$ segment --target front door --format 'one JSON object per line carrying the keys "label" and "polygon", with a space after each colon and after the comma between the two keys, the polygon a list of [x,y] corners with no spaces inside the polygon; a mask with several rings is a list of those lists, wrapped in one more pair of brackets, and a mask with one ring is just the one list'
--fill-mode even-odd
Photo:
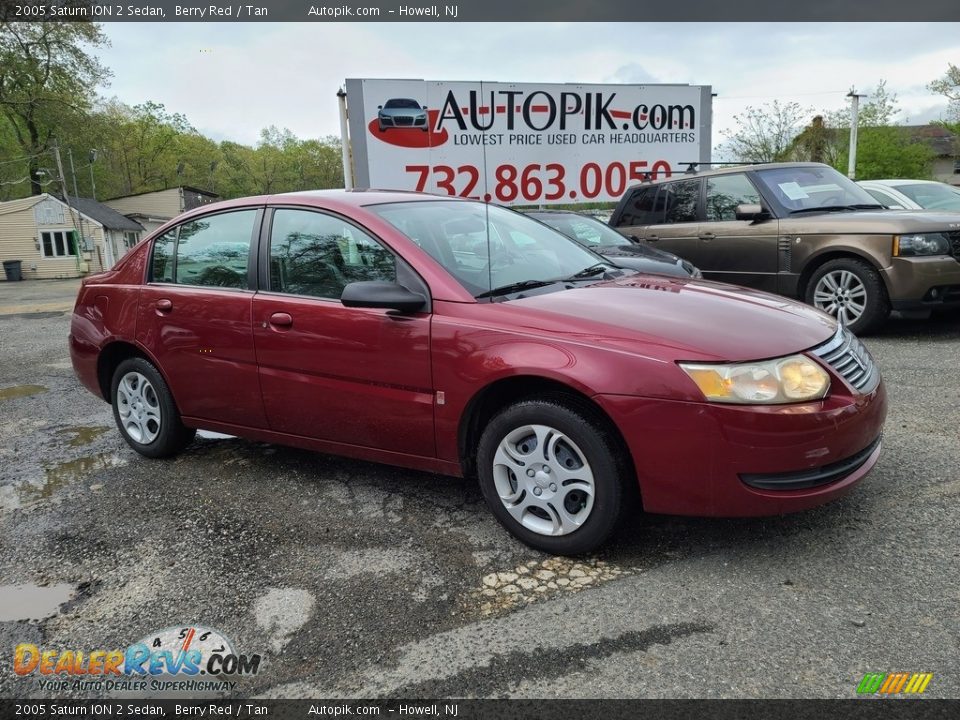
{"label": "front door", "polygon": [[736,206],[746,204],[761,205],[760,195],[744,173],[706,177],[705,208],[705,219],[699,230],[698,266],[706,278],[777,293],[778,286],[778,221],[773,218],[766,220],[736,220]]}
{"label": "front door", "polygon": [[246,208],[193,219],[172,229],[154,242],[150,282],[142,288],[138,304],[137,339],[157,360],[183,416],[264,429],[266,424],[258,381],[251,320],[253,294],[250,267],[251,247],[258,232],[262,211],[256,208]]}
{"label": "front door", "polygon": [[271,430],[328,441],[429,457],[435,456],[429,313],[399,315],[377,309],[344,308],[339,299],[346,283],[368,280],[397,281],[398,259],[383,245],[360,227],[334,215],[312,210],[279,208],[273,212],[268,261],[268,288],[255,296],[253,303],[254,334],[264,403]]}

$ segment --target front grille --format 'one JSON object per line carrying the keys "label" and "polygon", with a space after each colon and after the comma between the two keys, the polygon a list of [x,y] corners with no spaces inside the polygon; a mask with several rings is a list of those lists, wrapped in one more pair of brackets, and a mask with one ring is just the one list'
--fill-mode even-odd
{"label": "front grille", "polygon": [[880,374],[873,359],[861,341],[846,328],[841,325],[833,337],[821,346],[814,348],[811,352],[826,363],[853,387],[864,394],[871,392],[879,384]]}
{"label": "front grille", "polygon": [[751,487],[766,490],[793,490],[808,489],[825,485],[844,479],[864,465],[880,444],[882,438],[878,437],[869,446],[852,456],[825,466],[808,470],[782,473],[766,474],[740,474],[741,481]]}
{"label": "front grille", "polygon": [[408,126],[413,125],[414,118],[411,116],[395,116],[394,119],[396,125],[401,126]]}
{"label": "front grille", "polygon": [[945,233],[950,241],[953,255],[956,259],[960,260],[960,231],[958,231]]}

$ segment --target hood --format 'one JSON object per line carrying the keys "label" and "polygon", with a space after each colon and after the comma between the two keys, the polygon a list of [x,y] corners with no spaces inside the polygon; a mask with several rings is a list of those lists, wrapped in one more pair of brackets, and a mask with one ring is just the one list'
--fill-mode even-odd
{"label": "hood", "polygon": [[652,247],[645,243],[637,243],[639,244],[621,245],[612,245],[592,246],[591,249],[605,256],[618,257],[641,257],[654,259],[674,263],[679,259],[675,254],[660,250]]}
{"label": "hood", "polygon": [[575,289],[532,295],[509,302],[514,308],[536,314],[525,319],[534,326],[545,327],[543,313],[549,314],[560,332],[585,336],[591,343],[633,348],[638,341],[644,346],[644,353],[664,360],[749,361],[783,356],[807,350],[830,339],[837,329],[834,318],[811,307],[782,297],[725,284],[699,280],[634,275]]}
{"label": "hood", "polygon": [[687,270],[679,259],[674,260],[654,258],[641,255],[620,255],[605,252],[600,253],[618,267],[636,270],[643,273],[653,273],[688,278],[693,274]]}
{"label": "hood", "polygon": [[803,234],[902,234],[916,232],[960,232],[960,213],[931,210],[862,210],[846,212],[834,212],[819,214],[805,214],[786,217],[780,220],[780,232],[790,234],[794,233]]}

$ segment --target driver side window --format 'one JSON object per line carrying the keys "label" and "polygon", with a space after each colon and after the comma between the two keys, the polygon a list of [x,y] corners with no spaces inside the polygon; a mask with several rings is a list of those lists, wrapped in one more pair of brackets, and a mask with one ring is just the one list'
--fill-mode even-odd
{"label": "driver side window", "polygon": [[271,233],[269,266],[270,270],[270,290],[277,292],[339,300],[346,285],[358,281],[396,281],[396,260],[392,253],[372,237],[355,226],[333,216],[309,210],[277,209],[274,213]]}

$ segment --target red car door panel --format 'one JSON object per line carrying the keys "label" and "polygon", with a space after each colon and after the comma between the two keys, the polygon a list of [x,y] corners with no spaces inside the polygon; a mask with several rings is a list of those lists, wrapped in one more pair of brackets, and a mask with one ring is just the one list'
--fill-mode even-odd
{"label": "red car door panel", "polygon": [[265,410],[271,430],[337,442],[424,456],[434,456],[433,397],[429,357],[430,321],[428,313],[392,317],[382,310],[346,308],[336,301],[259,292],[253,300],[254,336]]}
{"label": "red car door panel", "polygon": [[160,284],[143,286],[140,295],[136,339],[155,357],[163,369],[182,415],[259,428],[267,427],[259,390],[251,324],[252,292]]}

